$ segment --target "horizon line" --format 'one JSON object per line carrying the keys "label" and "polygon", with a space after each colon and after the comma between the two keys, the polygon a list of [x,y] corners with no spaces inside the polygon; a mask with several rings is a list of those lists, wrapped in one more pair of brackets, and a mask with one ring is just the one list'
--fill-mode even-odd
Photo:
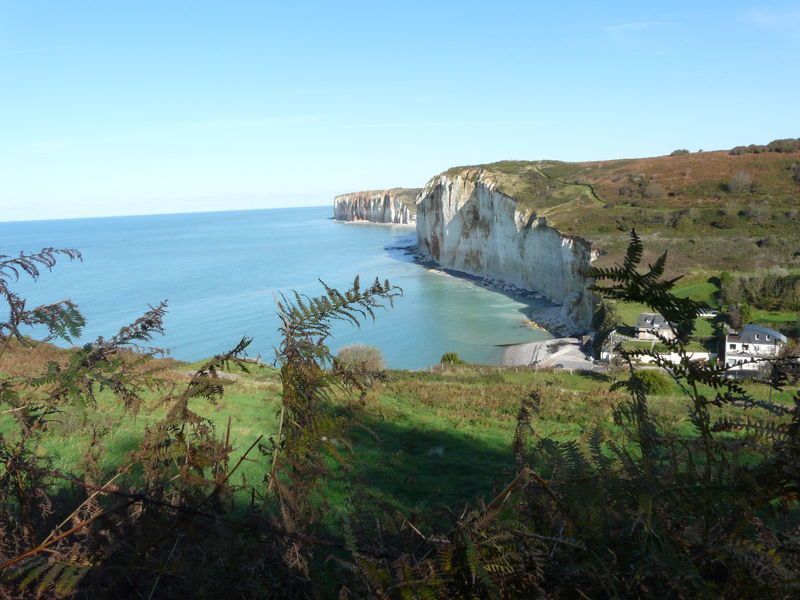
{"label": "horizon line", "polygon": [[24,223],[67,221],[101,219],[146,217],[161,216],[172,216],[202,214],[225,213],[252,212],[268,210],[302,209],[313,208],[319,208],[328,206],[327,202],[326,204],[314,204],[298,206],[293,205],[289,206],[278,206],[258,208],[226,209],[216,209],[192,211],[176,211],[149,213],[137,213],[66,217],[38,219],[39,218],[8,220],[0,220],[0,226],[9,224]]}

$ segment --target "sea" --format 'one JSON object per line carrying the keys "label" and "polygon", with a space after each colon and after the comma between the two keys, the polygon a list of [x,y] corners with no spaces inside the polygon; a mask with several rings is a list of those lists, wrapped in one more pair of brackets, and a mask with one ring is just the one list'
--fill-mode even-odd
{"label": "sea", "polygon": [[108,337],[162,300],[169,302],[164,335],[152,343],[177,360],[195,361],[226,351],[245,335],[253,339],[248,356],[272,362],[279,339],[276,301],[282,293],[296,292],[312,296],[324,292],[320,281],[345,290],[358,274],[365,286],[377,277],[402,288],[402,296],[359,327],[337,322],[328,343],[334,351],[357,342],[379,347],[390,368],[425,369],[437,363],[444,352],[457,352],[465,361],[498,365],[506,345],[535,341],[551,337],[547,332],[526,326],[526,319],[542,302],[534,298],[502,292],[468,278],[458,277],[416,262],[408,250],[417,242],[414,227],[339,222],[332,219],[330,206],[260,210],[0,223],[0,254],[13,255],[49,247],[79,249],[84,260],[71,263],[65,258],[34,282],[24,276],[11,287],[27,298],[28,306],[68,299],[76,302],[88,321],[81,338],[72,344],[86,343],[100,336]]}

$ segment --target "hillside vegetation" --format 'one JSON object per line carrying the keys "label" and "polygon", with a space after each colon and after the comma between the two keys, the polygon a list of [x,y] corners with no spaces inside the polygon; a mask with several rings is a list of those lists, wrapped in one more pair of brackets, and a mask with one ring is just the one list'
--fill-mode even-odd
{"label": "hillside vegetation", "polygon": [[[11,286],[21,274],[37,279],[60,259],[80,260],[79,251],[51,249],[0,259],[0,287],[10,312],[0,331],[0,597],[286,598],[749,597],[796,597],[799,588],[800,419],[797,362],[788,356],[769,361],[770,375],[759,382],[739,383],[714,367],[691,361],[686,336],[703,304],[674,293],[674,280],[664,279],[665,258],[643,269],[641,240],[633,233],[622,265],[589,272],[603,298],[626,304],[643,303],[675,324],[680,337],[661,342],[681,358],[666,374],[637,370],[634,358],[645,355],[665,367],[659,355],[643,347],[620,351],[625,367],[607,374],[485,368],[451,364],[416,373],[385,371],[379,353],[354,345],[334,357],[328,345],[334,321],[358,324],[399,299],[403,291],[384,280],[363,287],[358,278],[343,292],[322,284],[321,295],[282,294],[277,301],[280,339],[273,368],[246,359],[249,337],[214,358],[191,365],[162,360],[151,344],[162,332],[167,303],[161,302],[115,334],[69,350],[58,350],[46,342],[78,339],[86,320],[71,301],[29,308]],[[23,337],[20,327],[38,324],[49,333],[43,342]],[[702,283],[684,293],[704,294]]]}
{"label": "hillside vegetation", "polygon": [[395,196],[402,203],[414,211],[416,211],[416,200],[422,188],[393,188],[386,191]]}
{"label": "hillside vegetation", "polygon": [[634,226],[647,244],[647,259],[652,259],[665,250],[669,250],[671,272],[694,270],[750,270],[775,266],[800,266],[800,149],[787,143],[762,150],[743,150],[688,153],[683,151],[660,157],[574,163],[551,161],[505,161],[483,165],[450,169],[447,174],[461,173],[474,177],[481,173],[497,183],[497,187],[565,233],[590,239],[601,253],[598,265],[612,264],[621,257],[627,244],[627,234]]}

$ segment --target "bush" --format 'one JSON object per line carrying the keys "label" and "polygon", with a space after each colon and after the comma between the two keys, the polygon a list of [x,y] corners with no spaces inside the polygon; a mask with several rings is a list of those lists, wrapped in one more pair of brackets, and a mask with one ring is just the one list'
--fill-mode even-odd
{"label": "bush", "polygon": [[668,377],[659,371],[653,370],[641,370],[636,373],[635,377],[643,386],[647,394],[660,395],[664,395],[670,392],[671,386]]}
{"label": "bush", "polygon": [[786,138],[788,139],[781,139],[775,140],[766,145],[769,151],[781,153],[791,153],[800,151],[800,139]]}
{"label": "bush", "polygon": [[727,190],[732,193],[736,193],[751,192],[753,189],[753,183],[752,178],[746,171],[739,171],[730,178],[726,185]]}
{"label": "bush", "polygon": [[693,223],[686,215],[682,215],[676,219],[673,225],[674,228],[679,231],[686,231],[690,229]]}
{"label": "bush", "polygon": [[730,152],[731,155],[756,154],[768,152],[791,153],[800,151],[800,138],[796,139],[789,138],[774,140],[766,145],[759,145],[753,144],[746,146],[735,146]]}
{"label": "bush", "polygon": [[644,174],[628,174],[623,184],[618,189],[619,196],[627,196],[631,198],[640,198],[656,199],[663,196],[664,192],[663,188],[656,182],[649,178]]}
{"label": "bush", "polygon": [[738,304],[731,304],[726,308],[723,316],[726,322],[735,330],[739,330],[745,325],[751,322],[753,317],[753,310],[752,306],[746,303],[740,303]]}
{"label": "bush", "polygon": [[757,205],[753,204],[753,205],[748,206],[740,212],[740,216],[747,218],[761,225],[767,224],[771,218],[771,210],[768,204],[761,204]]}
{"label": "bush", "polygon": [[370,375],[381,372],[385,370],[385,361],[379,349],[375,347],[359,344],[343,347],[337,354],[336,360],[340,367],[357,375]]}
{"label": "bush", "polygon": [[675,156],[686,155],[690,153],[691,152],[687,149],[676,149],[669,155],[671,156]]}
{"label": "bush", "polygon": [[664,194],[664,190],[661,185],[653,181],[648,181],[642,192],[643,196],[650,199],[656,199],[661,198]]}
{"label": "bush", "polygon": [[[767,271],[760,271],[755,273],[732,275],[728,278],[720,280],[720,298],[724,304],[737,305],[744,303],[759,309],[781,311],[791,311],[800,310],[800,275],[781,268],[774,268]],[[761,238],[757,243],[761,247],[774,246],[776,243],[772,237]],[[743,318],[744,323],[748,322],[748,318]],[[732,322],[732,326],[739,327]]]}
{"label": "bush", "polygon": [[448,352],[443,354],[440,360],[440,364],[461,365],[466,364],[464,360],[455,352]]}
{"label": "bush", "polygon": [[792,164],[789,168],[792,178],[794,182],[800,184],[800,161]]}

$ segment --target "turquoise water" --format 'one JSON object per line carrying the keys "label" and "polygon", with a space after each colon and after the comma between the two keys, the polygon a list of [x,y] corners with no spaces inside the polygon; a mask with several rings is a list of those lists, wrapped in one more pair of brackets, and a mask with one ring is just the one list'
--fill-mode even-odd
{"label": "turquoise water", "polygon": [[163,298],[169,301],[165,337],[155,343],[180,360],[197,360],[223,351],[244,335],[254,338],[248,354],[272,361],[278,323],[275,311],[275,294],[293,289],[306,294],[320,293],[319,278],[337,287],[346,287],[358,273],[366,284],[377,276],[402,287],[405,292],[393,309],[378,312],[376,321],[358,329],[345,325],[335,327],[334,348],[357,342],[379,346],[391,367],[416,369],[435,364],[445,351],[454,351],[471,362],[497,363],[503,350],[496,345],[538,340],[548,335],[524,326],[523,320],[533,300],[508,297],[465,280],[434,272],[412,262],[405,252],[394,248],[415,243],[414,228],[379,225],[347,224],[332,221],[330,207],[6,223],[0,223],[0,253],[13,254],[49,246],[78,248],[83,254],[83,263],[63,262],[34,285],[23,279],[17,287],[29,297],[29,305],[69,298],[78,303],[88,320],[82,341],[110,335]]}

